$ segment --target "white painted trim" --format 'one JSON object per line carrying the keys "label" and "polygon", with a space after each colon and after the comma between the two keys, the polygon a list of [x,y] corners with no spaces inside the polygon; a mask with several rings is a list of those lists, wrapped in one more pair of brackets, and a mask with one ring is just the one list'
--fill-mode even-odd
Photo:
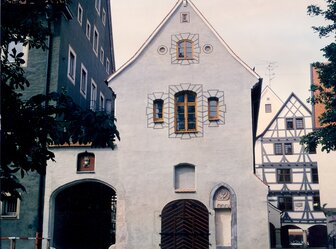
{"label": "white painted trim", "polygon": [[83,9],[80,3],[78,3],[77,14],[77,19],[80,25],[81,27],[82,25],[83,13]]}
{"label": "white painted trim", "polygon": [[[93,50],[97,57],[98,57],[99,43],[99,33],[97,28],[94,24],[93,40]],[[97,45],[95,48],[95,33],[97,33]]]}
{"label": "white painted trim", "polygon": [[[86,36],[90,42],[91,36],[91,24],[87,18],[87,21],[85,29],[86,35]],[[88,28],[89,25],[89,30]]]}
{"label": "white painted trim", "polygon": [[[88,76],[88,72],[86,68],[83,64],[84,63],[81,63],[80,84],[80,92],[83,97],[86,98],[87,94],[87,88]],[[86,78],[85,76],[84,88],[82,88],[82,83],[83,85],[82,78],[83,80],[82,74],[84,70]]]}
{"label": "white painted trim", "polygon": [[[75,85],[76,71],[76,54],[75,52],[69,44],[68,55],[68,65],[67,76],[70,81]],[[73,69],[74,69],[73,75],[70,75],[70,56],[71,52],[74,56],[74,65]]]}

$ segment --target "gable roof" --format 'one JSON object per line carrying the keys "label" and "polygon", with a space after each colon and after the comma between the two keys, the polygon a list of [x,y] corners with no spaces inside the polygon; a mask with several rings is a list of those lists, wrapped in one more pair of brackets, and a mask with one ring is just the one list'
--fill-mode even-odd
{"label": "gable roof", "polygon": [[283,103],[283,102],[279,96],[275,93],[269,85],[266,85],[264,89],[262,90],[261,94],[261,98],[264,97],[262,96],[268,92],[271,92],[277,99],[278,101],[279,99],[279,102]]}
{"label": "gable roof", "polygon": [[259,135],[258,135],[257,139],[258,139],[264,135],[268,130],[275,120],[277,119],[279,115],[287,105],[291,98],[295,98],[305,109],[310,115],[311,113],[311,112],[303,102],[292,92],[290,95],[279,110],[275,115],[274,117],[267,126],[263,132]]}
{"label": "gable roof", "polygon": [[144,50],[156,36],[160,31],[165,24],[169,19],[181,6],[188,3],[204,22],[208,27],[215,35],[218,39],[228,51],[233,58],[234,58],[249,72],[258,79],[262,78],[252,69],[236,55],[228,45],[221,37],[218,33],[207,20],[203,15],[190,0],[178,0],[174,7],[173,8],[158,26],[135,54],[124,64],[113,74],[109,77],[108,76],[107,82],[111,81],[127,68],[130,65],[141,55]]}

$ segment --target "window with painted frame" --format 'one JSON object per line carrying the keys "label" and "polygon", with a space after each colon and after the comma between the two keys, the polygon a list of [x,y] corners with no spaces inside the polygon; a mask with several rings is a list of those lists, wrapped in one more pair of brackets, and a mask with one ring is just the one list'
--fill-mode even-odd
{"label": "window with painted frame", "polygon": [[99,107],[100,112],[101,111],[105,111],[105,97],[102,92],[101,94],[100,92]]}
{"label": "window with painted frame", "polygon": [[106,58],[106,71],[108,75],[110,72],[110,62],[108,58]]}
{"label": "window with painted frame", "polygon": [[101,4],[101,0],[95,0],[95,8],[98,14],[99,16],[100,14]]}
{"label": "window with painted frame", "polygon": [[76,68],[76,54],[75,52],[69,44],[68,57],[68,70],[67,75],[70,81],[74,84],[75,84]]}
{"label": "window with painted frame", "polygon": [[286,118],[286,128],[287,130],[291,130],[294,129],[294,122],[293,118]]}
{"label": "window with painted frame", "polygon": [[284,151],[285,155],[292,155],[293,153],[293,144],[291,143],[284,143]]}
{"label": "window with painted frame", "polygon": [[274,143],[274,154],[277,155],[282,155],[283,153],[283,148],[282,143]]}
{"label": "window with painted frame", "polygon": [[78,3],[77,15],[77,19],[80,25],[82,26],[83,13],[83,9],[80,3]]}
{"label": "window with painted frame", "polygon": [[303,118],[295,118],[295,128],[298,129],[304,129],[304,122]]}
{"label": "window with painted frame", "polygon": [[103,7],[102,14],[102,23],[105,27],[106,23],[106,12],[104,8]]}
{"label": "window with painted frame", "polygon": [[97,26],[94,26],[93,41],[93,50],[96,55],[97,57],[98,55],[99,39],[99,33],[96,27]]}
{"label": "window with painted frame", "polygon": [[81,64],[81,70],[80,87],[80,91],[83,96],[86,97],[87,91],[87,85],[88,73],[86,68],[83,64],[82,62]]}
{"label": "window with painted frame", "polygon": [[212,97],[208,98],[208,115],[209,121],[215,121],[219,120],[219,101],[217,97]]}
{"label": "window with painted frame", "polygon": [[318,170],[317,168],[311,168],[311,182],[314,183],[319,183]]}
{"label": "window with painted frame", "polygon": [[91,38],[91,22],[90,24],[89,20],[87,20],[86,27],[86,36],[88,39],[89,41]]}
{"label": "window with painted frame", "polygon": [[291,183],[292,181],[292,176],[291,169],[277,169],[277,183]]}
{"label": "window with painted frame", "polygon": [[196,93],[189,91],[184,91],[177,93],[175,96],[175,129],[176,133],[195,132],[197,132],[197,97]]}
{"label": "window with painted frame", "polygon": [[193,59],[193,42],[190,40],[185,39],[177,42],[177,58],[180,60],[188,60]]}
{"label": "window with painted frame", "polygon": [[164,106],[164,101],[161,99],[157,99],[153,101],[153,119],[154,123],[163,123],[164,121],[164,112],[163,114]]}
{"label": "window with painted frame", "polygon": [[16,197],[13,196],[9,193],[4,193],[4,194],[1,201],[1,218],[19,218],[19,214],[20,200]]}
{"label": "window with painted frame", "polygon": [[103,65],[104,65],[104,50],[101,46],[100,53],[100,60]]}
{"label": "window with painted frame", "polygon": [[293,200],[292,196],[278,196],[278,208],[282,211],[293,211]]}
{"label": "window with painted frame", "polygon": [[91,79],[91,90],[90,105],[90,109],[94,111],[96,111],[97,107],[97,85],[93,79]]}

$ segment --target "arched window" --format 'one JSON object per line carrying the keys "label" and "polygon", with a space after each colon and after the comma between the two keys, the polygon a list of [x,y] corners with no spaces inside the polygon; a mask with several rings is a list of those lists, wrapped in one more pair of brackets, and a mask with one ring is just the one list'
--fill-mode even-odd
{"label": "arched window", "polygon": [[160,123],[164,122],[163,115],[163,109],[164,101],[161,99],[157,99],[153,101],[153,121],[156,123]]}
{"label": "arched window", "polygon": [[210,121],[215,121],[219,119],[219,113],[218,98],[216,97],[211,97],[209,98],[208,99],[208,117]]}
{"label": "arched window", "polygon": [[182,41],[178,41],[177,45],[178,49],[177,54],[178,52],[177,57],[179,59],[193,59],[193,45],[192,41],[188,40],[180,40]]}
{"label": "arched window", "polygon": [[196,115],[197,111],[196,98],[196,94],[192,92],[188,91],[184,91],[175,95],[175,128],[176,132],[196,132],[197,130],[197,117]]}

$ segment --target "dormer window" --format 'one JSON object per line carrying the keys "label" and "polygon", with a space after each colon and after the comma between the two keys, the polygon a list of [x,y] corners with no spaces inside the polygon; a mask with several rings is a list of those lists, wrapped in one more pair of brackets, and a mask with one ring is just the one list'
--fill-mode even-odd
{"label": "dormer window", "polygon": [[177,51],[177,57],[179,59],[193,59],[193,42],[189,40],[182,40],[177,43],[178,50]]}

